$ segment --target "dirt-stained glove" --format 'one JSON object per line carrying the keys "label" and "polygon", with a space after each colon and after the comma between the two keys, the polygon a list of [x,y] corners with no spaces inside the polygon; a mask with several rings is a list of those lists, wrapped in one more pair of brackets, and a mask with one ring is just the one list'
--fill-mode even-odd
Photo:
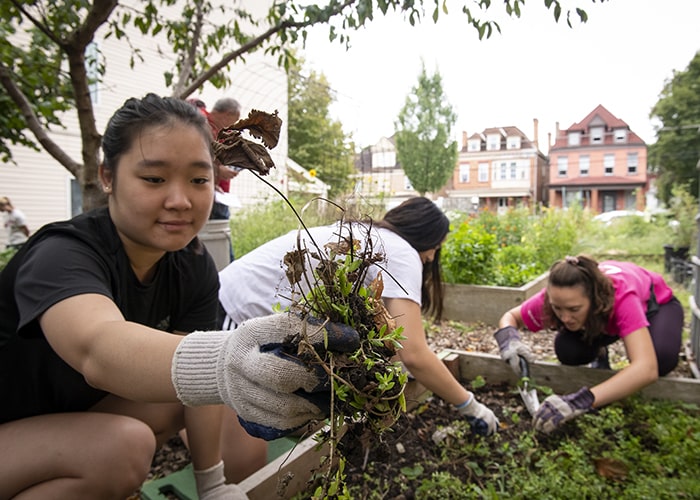
{"label": "dirt-stained glove", "polygon": [[289,434],[312,421],[324,419],[329,414],[331,387],[327,374],[319,364],[312,369],[297,358],[297,347],[290,342],[291,337],[307,338],[318,352],[353,352],[359,348],[359,337],[356,331],[348,326],[336,323],[324,324],[313,318],[303,320],[295,314],[283,313],[253,319],[245,322],[233,331],[194,332],[186,336],[179,345],[172,362],[172,381],[178,397],[184,405],[197,406],[223,403],[235,410],[243,426],[250,435],[270,440]]}
{"label": "dirt-stained glove", "polygon": [[225,484],[224,469],[224,462],[220,461],[219,463],[207,469],[194,471],[195,480],[197,493],[200,500],[248,500],[248,496],[238,485],[232,484]]}
{"label": "dirt-stained glove", "polygon": [[535,358],[528,346],[524,344],[521,340],[520,334],[516,328],[512,326],[507,326],[496,331],[494,336],[498,344],[501,358],[508,363],[513,371],[519,376],[521,373],[519,357],[523,357],[529,362],[534,362]]}
{"label": "dirt-stained glove", "polygon": [[591,410],[595,398],[591,391],[586,387],[582,387],[580,390],[574,393],[561,396],[555,395],[547,397],[538,410],[534,418],[534,426],[536,430],[546,433],[549,433],[556,429],[566,422]]}
{"label": "dirt-stained glove", "polygon": [[454,408],[463,416],[465,416],[473,432],[480,435],[487,436],[492,434],[498,430],[499,422],[492,410],[476,400],[472,393],[468,400]]}

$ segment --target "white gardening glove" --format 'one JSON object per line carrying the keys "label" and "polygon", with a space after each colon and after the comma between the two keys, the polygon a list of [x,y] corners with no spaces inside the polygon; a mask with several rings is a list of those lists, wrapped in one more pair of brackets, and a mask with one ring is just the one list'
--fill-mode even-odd
{"label": "white gardening glove", "polygon": [[536,430],[546,433],[549,433],[558,428],[565,423],[591,410],[595,399],[593,394],[587,387],[583,387],[575,393],[560,396],[554,395],[547,397],[538,410],[534,418],[534,426]]}
{"label": "white gardening glove", "polygon": [[477,434],[485,436],[491,435],[498,430],[499,422],[493,411],[481,403],[477,401],[472,393],[468,400],[454,408],[463,416],[465,416],[473,431]]}
{"label": "white gardening glove", "polygon": [[522,343],[520,335],[517,329],[512,326],[507,326],[498,330],[494,335],[499,347],[501,358],[508,363],[513,371],[520,377],[521,373],[520,362],[519,357],[523,357],[529,362],[534,362],[535,358],[528,346]]}
{"label": "white gardening glove", "polygon": [[253,319],[243,323],[234,331],[195,332],[186,336],[179,345],[172,362],[172,381],[179,399],[184,405],[195,406],[224,403],[234,409],[247,432],[256,437],[271,440],[291,433],[312,421],[325,419],[330,409],[331,384],[325,371],[318,365],[312,368],[298,360],[296,349],[290,342],[293,337],[300,338],[305,334],[316,350],[323,355],[324,347],[333,352],[353,352],[359,348],[359,337],[356,331],[348,326],[336,323],[324,324],[313,318],[305,320],[294,314],[282,313]]}
{"label": "white gardening glove", "polygon": [[248,496],[245,493],[238,485],[232,484],[225,484],[224,469],[224,462],[220,461],[219,463],[205,470],[195,470],[194,475],[196,484],[196,488],[199,500],[248,500]]}

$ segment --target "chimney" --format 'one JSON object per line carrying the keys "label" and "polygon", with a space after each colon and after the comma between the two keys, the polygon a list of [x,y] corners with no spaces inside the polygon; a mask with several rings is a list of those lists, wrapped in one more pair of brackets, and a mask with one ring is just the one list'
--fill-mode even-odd
{"label": "chimney", "polygon": [[536,149],[538,149],[539,137],[538,123],[538,119],[534,117],[533,121],[534,133],[534,144]]}
{"label": "chimney", "polygon": [[467,135],[467,131],[463,131],[462,134],[462,148],[465,149],[467,148],[468,142]]}

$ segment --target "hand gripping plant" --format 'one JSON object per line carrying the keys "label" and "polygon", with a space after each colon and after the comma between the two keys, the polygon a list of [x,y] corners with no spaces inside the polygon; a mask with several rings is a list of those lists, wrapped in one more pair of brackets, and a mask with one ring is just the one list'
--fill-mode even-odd
{"label": "hand gripping plant", "polygon": [[[322,248],[309,237],[312,248],[304,247],[300,236],[296,249],[285,256],[286,273],[291,286],[292,300],[289,313],[310,316],[325,322],[343,323],[354,328],[360,336],[360,347],[351,354],[315,349],[304,331],[296,339],[285,339],[297,352],[297,357],[312,368],[320,367],[327,373],[332,385],[328,430],[316,435],[319,445],[328,443],[330,452],[321,465],[320,472],[312,479],[314,491],[313,498],[348,498],[343,472],[345,461],[338,447],[344,430],[343,447],[350,448],[361,444],[366,458],[373,438],[391,428],[406,407],[404,390],[408,377],[398,362],[392,361],[403,337],[382,303],[383,282],[380,268],[386,256],[375,251],[370,235],[371,221],[341,221],[338,225],[337,241],[326,244]],[[267,175],[274,164],[267,150],[276,147],[281,127],[279,115],[253,110],[248,117],[220,131],[213,146],[217,159],[226,165],[233,164],[249,170],[279,194],[295,213],[305,231],[304,222],[286,197],[273,185],[261,177]],[[241,134],[246,129],[252,137],[261,140],[262,144],[249,140]]]}
{"label": "hand gripping plant", "polygon": [[[301,237],[297,237],[297,248],[286,255],[284,261],[287,277],[292,287],[291,312],[349,325],[360,334],[360,347],[353,353],[317,352],[310,342],[300,339],[298,345],[298,357],[310,365],[320,365],[328,374],[333,386],[330,413],[330,423],[327,430],[316,436],[320,444],[329,443],[330,452],[315,479],[314,498],[344,498],[346,494],[343,470],[345,461],[338,447],[342,432],[346,430],[343,447],[362,445],[366,456],[373,437],[379,436],[393,425],[406,408],[404,389],[407,381],[407,375],[398,362],[392,360],[403,338],[382,302],[383,281],[381,269],[368,283],[372,266],[380,267],[385,258],[383,254],[375,252],[369,230],[371,222],[342,222],[338,223],[337,240],[320,247],[311,239],[312,248],[304,247]],[[346,441],[357,439],[354,443]]]}

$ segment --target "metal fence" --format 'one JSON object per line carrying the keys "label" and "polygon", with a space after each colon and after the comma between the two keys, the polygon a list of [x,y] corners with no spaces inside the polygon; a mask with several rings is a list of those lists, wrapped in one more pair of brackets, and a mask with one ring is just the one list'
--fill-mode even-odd
{"label": "metal fence", "polygon": [[689,304],[692,314],[690,326],[691,334],[691,354],[693,358],[691,365],[693,368],[694,376],[699,379],[700,367],[699,357],[700,351],[700,308],[697,301],[700,296],[700,258],[692,255],[690,261],[694,278],[693,289],[693,293],[689,298]]}

